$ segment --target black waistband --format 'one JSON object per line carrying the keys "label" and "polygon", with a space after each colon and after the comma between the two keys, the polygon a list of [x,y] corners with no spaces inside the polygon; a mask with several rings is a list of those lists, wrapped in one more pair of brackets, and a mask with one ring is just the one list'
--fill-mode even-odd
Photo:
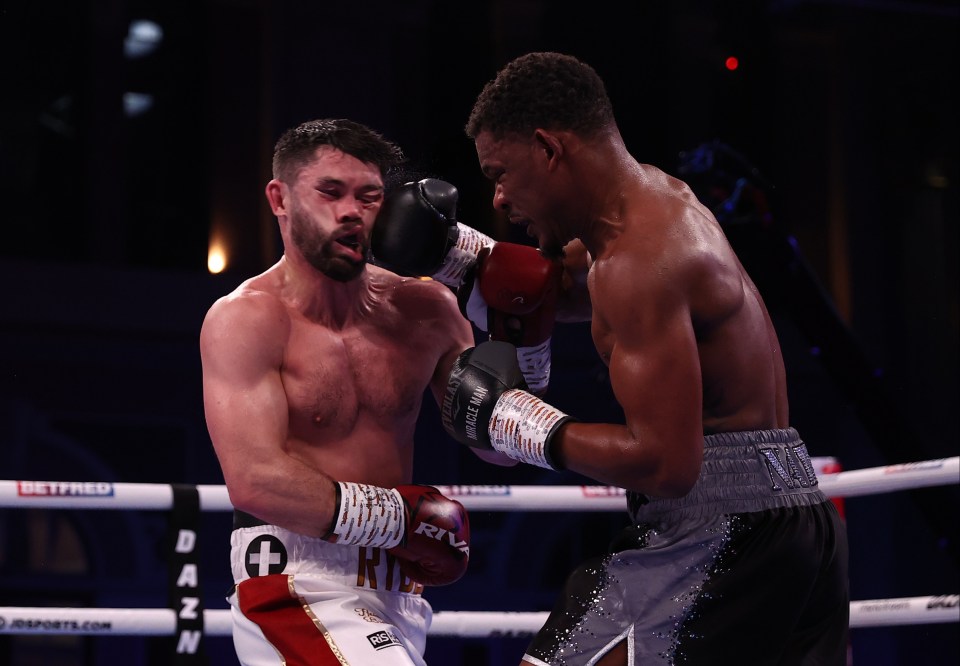
{"label": "black waistband", "polygon": [[236,529],[266,525],[267,523],[248,513],[235,509],[233,512],[233,529]]}

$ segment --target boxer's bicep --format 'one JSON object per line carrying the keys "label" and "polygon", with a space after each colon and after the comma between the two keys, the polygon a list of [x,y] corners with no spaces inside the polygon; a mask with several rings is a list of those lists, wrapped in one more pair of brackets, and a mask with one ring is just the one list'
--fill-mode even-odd
{"label": "boxer's bicep", "polygon": [[284,321],[273,313],[265,313],[252,303],[233,303],[215,305],[205,320],[201,333],[201,356],[203,372],[203,393],[205,416],[213,445],[228,481],[260,460],[270,460],[283,446],[288,428],[288,405],[280,373],[282,346],[278,341],[287,337],[275,328]]}
{"label": "boxer's bicep", "polygon": [[599,316],[604,325],[611,388],[624,413],[625,423],[633,441],[624,445],[625,454],[644,461],[643,468],[655,468],[663,483],[680,487],[693,482],[698,474],[702,452],[702,384],[698,350],[687,301],[681,291],[669,285],[669,278],[651,271],[648,275],[634,275],[635,279],[621,281],[618,288],[605,288],[602,283],[597,291],[604,295],[595,301],[595,316]]}

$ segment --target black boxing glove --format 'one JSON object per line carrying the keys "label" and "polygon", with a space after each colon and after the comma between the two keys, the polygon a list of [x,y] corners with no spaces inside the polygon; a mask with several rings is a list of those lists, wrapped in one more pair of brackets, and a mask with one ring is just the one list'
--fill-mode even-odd
{"label": "black boxing glove", "polygon": [[395,556],[404,575],[424,585],[438,586],[453,583],[465,573],[468,564],[470,535],[468,514],[461,504],[444,496],[434,486],[402,485],[391,489],[351,482],[337,482],[336,487],[335,509],[330,531],[322,538],[333,543],[383,548]]}
{"label": "black boxing glove", "polygon": [[488,236],[457,221],[456,216],[458,192],[455,186],[442,180],[429,178],[407,183],[388,193],[379,212],[371,234],[371,250],[374,263],[402,275],[421,277],[429,276],[456,290],[460,287],[465,274],[474,264],[481,249],[495,243]]}
{"label": "black boxing glove", "polygon": [[549,469],[560,469],[559,465],[550,455],[551,440],[561,426],[571,420],[570,416],[541,400],[527,391],[514,346],[502,341],[488,341],[465,351],[456,360],[449,376],[441,411],[442,422],[445,429],[454,439],[470,447],[497,451],[513,459]]}

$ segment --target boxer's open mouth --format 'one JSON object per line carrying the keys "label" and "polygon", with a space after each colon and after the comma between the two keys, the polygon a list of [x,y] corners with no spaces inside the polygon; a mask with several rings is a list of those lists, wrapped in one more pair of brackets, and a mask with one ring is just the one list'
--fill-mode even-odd
{"label": "boxer's open mouth", "polygon": [[336,242],[356,251],[362,246],[362,240],[359,232],[350,234],[344,235],[336,239]]}

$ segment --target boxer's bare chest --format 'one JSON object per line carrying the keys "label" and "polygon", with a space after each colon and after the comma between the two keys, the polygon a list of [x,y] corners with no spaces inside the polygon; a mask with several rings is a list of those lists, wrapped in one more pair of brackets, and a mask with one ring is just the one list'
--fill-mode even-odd
{"label": "boxer's bare chest", "polygon": [[430,349],[418,345],[409,331],[387,331],[371,326],[360,326],[334,330],[303,321],[294,322],[288,343],[281,375],[289,406],[291,428],[295,434],[308,440],[327,437],[345,437],[363,425],[384,429],[416,418],[422,395],[436,365],[436,359]]}

